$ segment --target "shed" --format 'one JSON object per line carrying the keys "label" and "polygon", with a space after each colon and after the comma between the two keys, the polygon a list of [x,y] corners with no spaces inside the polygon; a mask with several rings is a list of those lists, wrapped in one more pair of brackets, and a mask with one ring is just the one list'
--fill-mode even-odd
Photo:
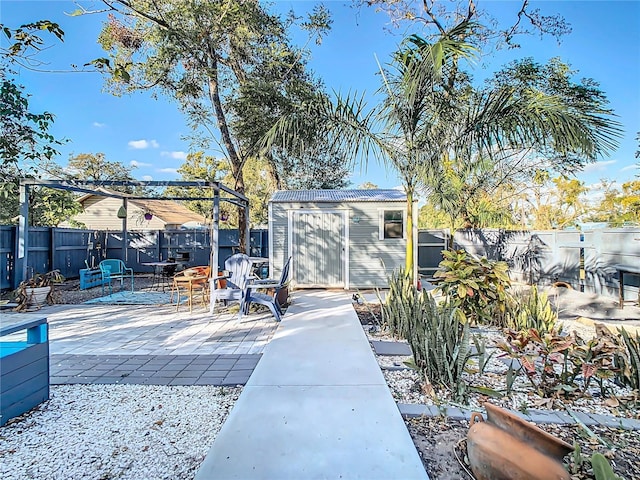
{"label": "shed", "polygon": [[297,288],[361,288],[384,287],[388,285],[388,277],[393,270],[404,266],[407,235],[413,235],[415,240],[416,231],[407,233],[406,193],[398,190],[367,189],[363,190],[303,190],[275,192],[269,202],[269,246],[271,271],[281,269],[287,257],[292,255],[291,272],[291,282]]}
{"label": "shed", "polygon": [[[144,199],[136,198],[127,201],[127,230],[162,230],[179,228],[187,222],[201,224],[206,224],[206,218],[192,211],[182,204],[175,201],[162,199]],[[95,193],[87,194],[80,197],[77,201],[83,206],[83,212],[73,217],[77,221],[85,224],[87,229],[102,230],[117,230],[122,228],[122,219],[118,217],[118,211],[123,204],[121,199],[103,195],[114,192],[99,186]],[[128,197],[129,195],[120,192],[116,192],[119,196]]]}

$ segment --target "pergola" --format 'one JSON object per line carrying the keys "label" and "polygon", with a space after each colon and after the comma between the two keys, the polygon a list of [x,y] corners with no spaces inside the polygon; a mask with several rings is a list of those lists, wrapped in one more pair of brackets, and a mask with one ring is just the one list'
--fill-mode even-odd
{"label": "pergola", "polygon": [[[75,181],[57,180],[40,180],[28,178],[23,178],[20,182],[19,198],[20,202],[20,211],[18,227],[18,243],[16,263],[16,272],[20,272],[23,280],[27,277],[28,257],[29,190],[34,187],[43,187],[91,194],[122,199],[123,205],[126,211],[128,200],[207,200],[213,202],[212,210],[210,266],[217,270],[218,260],[219,224],[220,202],[221,200],[245,209],[245,218],[249,219],[249,202],[248,198],[218,182],[212,182],[200,180],[192,181],[104,181],[82,180]],[[157,196],[121,194],[117,192],[107,192],[94,188],[98,186],[105,187],[166,187],[170,186],[183,187],[196,187],[210,190],[212,195],[204,197],[187,196],[183,197]],[[123,242],[126,261],[128,240],[127,233],[127,220],[126,216],[122,220]],[[250,252],[250,241],[249,222],[247,221],[245,232],[245,251]],[[220,197],[221,192],[227,193],[231,197]]]}

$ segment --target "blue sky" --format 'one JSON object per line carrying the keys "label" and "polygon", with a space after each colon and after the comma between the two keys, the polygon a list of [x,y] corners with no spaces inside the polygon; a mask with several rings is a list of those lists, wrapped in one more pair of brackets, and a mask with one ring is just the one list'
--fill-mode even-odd
{"label": "blue sky", "polygon": [[[144,92],[118,98],[103,92],[103,78],[98,73],[38,73],[22,70],[19,77],[30,97],[32,112],[48,111],[56,115],[52,134],[71,140],[60,149],[59,164],[65,165],[70,154],[103,152],[107,158],[135,167],[133,174],[137,179],[169,180],[179,178],[175,172],[191,148],[185,137],[190,131],[176,104],[163,97],[155,99]],[[542,63],[557,55],[579,72],[578,78],[591,77],[600,83],[625,130],[619,149],[608,157],[586,167],[577,177],[591,186],[604,177],[622,182],[633,179],[638,172],[634,155],[637,149],[636,132],[640,131],[640,1],[545,1],[531,3],[547,14],[562,14],[574,30],[558,44],[553,38],[521,37],[522,49],[501,51],[476,67],[472,74],[480,80],[514,59],[530,56]],[[376,56],[383,64],[401,40],[400,32],[392,34],[385,30],[389,18],[369,10],[357,12],[342,1],[324,2],[333,15],[333,29],[320,47],[314,46],[310,66],[329,90],[366,92],[372,95],[378,87]],[[65,32],[65,43],[50,42],[52,46],[38,56],[48,69],[68,70],[71,64],[81,65],[104,54],[96,41],[104,16],[96,15],[70,17],[63,14],[77,9],[73,1],[2,0],[0,14],[3,23],[12,27],[42,19],[57,21]],[[385,188],[396,187],[399,183],[393,172],[370,163],[365,172],[356,167],[351,180],[354,188],[366,180]],[[478,0],[478,4],[500,18],[516,15],[514,2]],[[275,7],[280,11],[304,11],[314,6],[312,1],[277,1]],[[99,7],[98,1],[82,5]]]}

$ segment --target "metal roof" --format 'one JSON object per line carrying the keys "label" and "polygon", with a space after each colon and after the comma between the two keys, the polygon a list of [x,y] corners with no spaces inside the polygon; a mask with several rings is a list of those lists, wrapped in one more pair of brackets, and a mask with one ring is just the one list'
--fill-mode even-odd
{"label": "metal roof", "polygon": [[388,189],[363,189],[359,190],[298,190],[278,191],[273,194],[270,202],[286,202],[309,203],[332,202],[365,202],[398,201],[406,202],[406,194],[400,190]]}

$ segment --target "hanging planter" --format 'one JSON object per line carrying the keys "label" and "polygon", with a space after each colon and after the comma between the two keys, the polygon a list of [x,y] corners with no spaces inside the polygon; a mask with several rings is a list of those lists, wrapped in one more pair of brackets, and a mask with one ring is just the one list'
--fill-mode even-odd
{"label": "hanging planter", "polygon": [[229,216],[228,212],[224,211],[223,210],[220,214],[220,220],[224,222],[226,222],[228,220]]}
{"label": "hanging planter", "polygon": [[153,214],[149,213],[151,212],[146,212],[144,215],[144,219],[147,221],[149,221],[153,218]]}

